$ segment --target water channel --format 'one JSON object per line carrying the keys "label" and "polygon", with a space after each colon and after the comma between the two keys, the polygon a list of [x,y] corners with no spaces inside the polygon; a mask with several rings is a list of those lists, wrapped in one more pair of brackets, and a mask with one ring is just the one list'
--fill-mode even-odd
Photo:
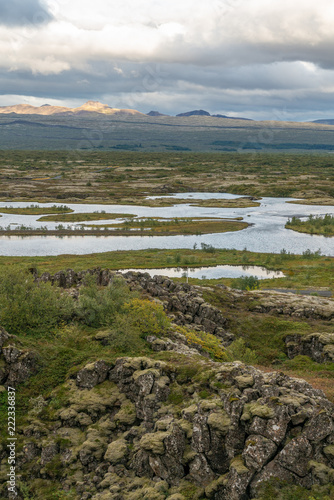
{"label": "water channel", "polygon": [[[303,218],[311,214],[317,215],[334,214],[334,206],[314,206],[286,203],[292,198],[261,198],[259,207],[239,208],[196,207],[191,205],[191,199],[228,199],[240,197],[227,193],[181,193],[173,196],[188,199],[189,203],[176,205],[169,207],[151,207],[128,205],[66,204],[77,213],[100,211],[123,214],[133,214],[140,217],[210,217],[233,218],[240,217],[252,225],[242,231],[202,235],[158,236],[89,236],[48,236],[0,236],[0,256],[35,256],[69,254],[86,254],[120,250],[136,250],[152,248],[165,249],[193,248],[195,243],[199,249],[202,243],[212,245],[217,248],[233,248],[239,250],[246,249],[252,251],[268,253],[278,253],[283,249],[289,252],[300,254],[307,249],[313,252],[319,250],[325,255],[334,256],[334,238],[298,233],[284,228],[287,218],[294,216]],[[46,225],[50,230],[59,224],[36,220],[41,216],[2,214],[0,221],[2,227],[21,225],[39,227]],[[31,203],[15,202],[0,202],[0,209],[5,206],[20,207],[30,206]],[[109,222],[107,220],[89,222],[103,225]],[[45,207],[54,205],[54,203],[38,205]]]}

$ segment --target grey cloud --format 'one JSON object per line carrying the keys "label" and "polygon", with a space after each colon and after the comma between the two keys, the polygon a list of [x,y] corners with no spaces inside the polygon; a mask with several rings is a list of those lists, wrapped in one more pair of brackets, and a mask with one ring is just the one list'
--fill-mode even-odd
{"label": "grey cloud", "polygon": [[[115,107],[129,107],[145,112],[155,109],[173,115],[183,111],[202,108],[212,113],[218,113],[243,116],[258,119],[283,120],[305,120],[326,117],[332,117],[330,111],[334,97],[334,72],[318,70],[314,73],[310,72],[300,63],[280,63],[264,66],[259,65],[234,68],[207,67],[200,70],[196,65],[189,65],[123,62],[115,59],[107,64],[103,62],[91,62],[89,71],[72,70],[56,75],[36,75],[25,71],[4,73],[0,74],[0,87],[2,95],[11,94],[42,98],[46,104],[49,99],[82,101],[91,100],[99,100]],[[319,85],[327,86],[327,92],[318,92]]]}
{"label": "grey cloud", "polygon": [[52,16],[40,0],[0,0],[0,24],[10,26],[31,26],[40,25],[52,21]]}

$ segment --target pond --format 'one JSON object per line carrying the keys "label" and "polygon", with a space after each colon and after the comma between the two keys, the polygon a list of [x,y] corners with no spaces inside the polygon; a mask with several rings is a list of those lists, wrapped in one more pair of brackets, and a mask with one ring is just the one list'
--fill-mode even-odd
{"label": "pond", "polygon": [[[242,231],[202,235],[162,236],[69,236],[62,237],[52,236],[0,236],[0,255],[17,256],[34,256],[68,254],[85,254],[121,250],[136,250],[152,248],[169,249],[201,247],[201,242],[218,248],[233,248],[239,250],[247,249],[251,251],[269,253],[279,253],[283,249],[289,252],[300,254],[307,249],[313,252],[320,249],[323,255],[334,256],[334,238],[298,233],[284,228],[286,221],[293,216],[305,217],[311,214],[317,215],[334,214],[334,206],[311,206],[287,203],[292,198],[261,198],[259,207],[237,208],[196,207],[191,205],[191,198],[202,199],[239,197],[228,193],[177,193],[175,198],[188,198],[190,203],[173,205],[169,207],[151,207],[128,205],[67,204],[77,213],[100,211],[135,214],[140,217],[210,217],[229,218],[242,217],[244,221],[253,224]],[[9,223],[34,227],[46,226],[52,230],[58,223],[37,222],[39,216],[3,214],[0,220],[0,225],[6,227]],[[8,206],[19,207],[28,206],[32,203],[12,202],[1,202],[0,207]],[[106,220],[100,221],[95,224],[107,224]],[[55,205],[51,204],[38,204],[43,207]]]}
{"label": "pond", "polygon": [[179,267],[175,268],[138,269],[125,269],[119,270],[123,273],[130,271],[135,272],[148,273],[152,277],[155,275],[162,275],[170,278],[181,277],[185,276],[191,278],[204,279],[237,278],[243,276],[254,276],[260,279],[267,279],[284,277],[283,273],[279,271],[270,271],[265,268],[257,266],[244,266],[218,265],[220,266],[208,267],[199,267],[195,268],[189,267],[183,268]]}

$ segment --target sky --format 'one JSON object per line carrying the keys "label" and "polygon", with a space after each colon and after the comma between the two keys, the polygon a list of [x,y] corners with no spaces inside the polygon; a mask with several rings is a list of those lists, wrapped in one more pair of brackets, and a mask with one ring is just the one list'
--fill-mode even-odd
{"label": "sky", "polygon": [[50,104],[78,107],[88,100],[100,101],[116,108],[133,108],[145,113],[154,110],[171,115],[196,109],[204,109],[211,113],[265,120],[306,121],[334,117],[334,2],[329,0],[167,0],[50,0],[0,0],[0,106],[22,103],[36,105]]}

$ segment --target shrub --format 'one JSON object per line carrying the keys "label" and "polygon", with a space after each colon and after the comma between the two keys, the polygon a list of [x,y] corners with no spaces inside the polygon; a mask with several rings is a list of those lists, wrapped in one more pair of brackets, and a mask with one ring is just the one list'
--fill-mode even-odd
{"label": "shrub", "polygon": [[116,276],[108,286],[104,287],[99,287],[96,283],[96,279],[92,276],[87,276],[80,290],[80,294],[75,309],[76,318],[81,322],[91,327],[110,326],[115,319],[116,314],[120,312],[126,303],[133,295],[130,291],[124,279],[120,276]]}
{"label": "shrub", "polygon": [[259,279],[255,276],[241,276],[241,277],[234,279],[232,283],[232,288],[238,289],[241,290],[250,290],[259,289]]}
{"label": "shrub", "polygon": [[73,316],[73,299],[57,288],[53,288],[50,283],[36,283],[33,276],[20,270],[11,270],[1,275],[0,284],[0,324],[10,332],[14,334],[35,332],[35,333],[53,329],[62,322],[67,321]]}
{"label": "shrub", "polygon": [[149,335],[155,335],[161,333],[170,326],[170,321],[166,315],[161,304],[147,300],[135,298],[124,305],[124,312],[126,315],[127,323],[139,329],[141,336],[146,337]]}
{"label": "shrub", "polygon": [[245,342],[241,337],[233,342],[226,350],[226,354],[229,361],[239,360],[247,364],[258,364],[258,358],[256,352],[247,347]]}

